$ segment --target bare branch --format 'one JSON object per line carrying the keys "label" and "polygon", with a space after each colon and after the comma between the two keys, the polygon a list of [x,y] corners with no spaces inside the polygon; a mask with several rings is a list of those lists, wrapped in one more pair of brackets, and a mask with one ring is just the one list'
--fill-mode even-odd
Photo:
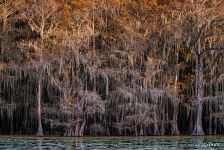
{"label": "bare branch", "polygon": [[200,54],[202,57],[202,59],[206,58],[207,55],[208,57],[209,53],[210,55],[212,51],[213,52],[224,53],[224,47],[213,47],[215,48],[210,48],[205,51],[204,51]]}

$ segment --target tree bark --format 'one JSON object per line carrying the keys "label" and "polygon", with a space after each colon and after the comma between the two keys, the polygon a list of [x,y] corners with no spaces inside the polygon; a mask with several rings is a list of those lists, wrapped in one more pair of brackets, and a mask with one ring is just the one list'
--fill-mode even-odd
{"label": "tree bark", "polygon": [[154,105],[154,115],[153,116],[154,122],[153,131],[154,129],[153,134],[154,135],[159,135],[158,124],[157,119],[157,115],[156,108]]}
{"label": "tree bark", "polygon": [[203,76],[202,71],[202,65],[200,51],[201,53],[200,40],[199,38],[198,47],[198,52],[196,54],[196,83],[195,87],[196,93],[196,119],[194,127],[192,134],[193,135],[204,135],[204,132],[202,128],[202,101],[203,93],[202,80]]}
{"label": "tree bark", "polygon": [[5,50],[5,38],[3,36],[5,35],[2,36],[1,45],[1,49],[0,54],[3,54]]}
{"label": "tree bark", "polygon": [[10,133],[12,136],[13,133],[13,113],[10,119]]}
{"label": "tree bark", "polygon": [[3,54],[9,47],[10,46],[6,44],[9,44],[7,40],[9,39],[7,38],[9,38],[7,33],[5,32],[7,31],[4,31],[1,36],[1,49],[0,54]]}
{"label": "tree bark", "polygon": [[178,110],[179,102],[177,106],[175,104],[174,108],[174,112],[172,122],[172,129],[171,134],[174,135],[179,135],[179,131],[177,122],[178,120]]}
{"label": "tree bark", "polygon": [[179,53],[177,50],[176,55],[176,63],[175,76],[175,94],[178,95],[178,85],[179,73],[179,69],[178,65],[179,59]]}
{"label": "tree bark", "polygon": [[83,136],[86,123],[86,119],[84,118],[83,122],[80,128],[79,135],[79,136]]}
{"label": "tree bark", "polygon": [[72,125],[70,125],[66,127],[66,130],[63,136],[66,137],[71,137],[75,136],[75,135]]}
{"label": "tree bark", "polygon": [[41,79],[39,79],[38,82],[38,90],[37,94],[38,108],[37,112],[38,120],[38,130],[36,135],[39,136],[44,136],[42,127],[41,114]]}

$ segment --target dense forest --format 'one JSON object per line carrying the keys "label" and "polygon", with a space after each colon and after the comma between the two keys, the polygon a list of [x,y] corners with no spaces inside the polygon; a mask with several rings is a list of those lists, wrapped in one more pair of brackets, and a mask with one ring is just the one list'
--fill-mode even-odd
{"label": "dense forest", "polygon": [[201,135],[224,134],[224,4],[224,0],[0,0],[0,127],[0,135],[7,134],[30,134],[40,136],[48,135],[79,136],[90,135],[94,136],[101,135],[133,135],[137,136],[156,135]]}

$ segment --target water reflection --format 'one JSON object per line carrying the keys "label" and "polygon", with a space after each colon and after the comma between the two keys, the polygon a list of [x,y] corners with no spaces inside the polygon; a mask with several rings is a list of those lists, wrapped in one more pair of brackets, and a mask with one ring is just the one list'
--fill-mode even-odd
{"label": "water reflection", "polygon": [[0,149],[3,150],[7,149],[8,150],[25,150],[23,149],[32,150],[42,150],[46,149],[59,150],[72,150],[76,149],[81,150],[94,150],[107,149],[114,150],[121,149],[125,150],[136,149],[146,150],[151,149],[165,150],[178,149],[189,149],[187,150],[194,149],[224,149],[224,137],[211,136],[213,137],[140,137],[94,137],[73,138],[51,137],[38,138],[36,137],[0,137]]}

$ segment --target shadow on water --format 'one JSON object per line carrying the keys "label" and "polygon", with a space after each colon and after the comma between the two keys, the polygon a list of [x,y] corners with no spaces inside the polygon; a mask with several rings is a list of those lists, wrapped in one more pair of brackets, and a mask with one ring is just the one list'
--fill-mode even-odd
{"label": "shadow on water", "polygon": [[57,150],[65,149],[71,150],[75,149],[86,150],[110,149],[124,149],[122,150],[131,149],[139,149],[143,150],[150,149],[159,149],[163,150],[180,149],[188,149],[186,150],[193,149],[224,149],[224,136],[207,136],[203,137],[185,136],[175,136],[171,137],[169,136],[155,137],[157,136],[151,137],[85,137],[75,138],[53,137],[24,137],[20,136],[16,137],[8,136],[2,136],[0,139],[0,149],[3,150],[5,149],[10,150],[25,150],[23,149],[36,150],[48,149]]}

